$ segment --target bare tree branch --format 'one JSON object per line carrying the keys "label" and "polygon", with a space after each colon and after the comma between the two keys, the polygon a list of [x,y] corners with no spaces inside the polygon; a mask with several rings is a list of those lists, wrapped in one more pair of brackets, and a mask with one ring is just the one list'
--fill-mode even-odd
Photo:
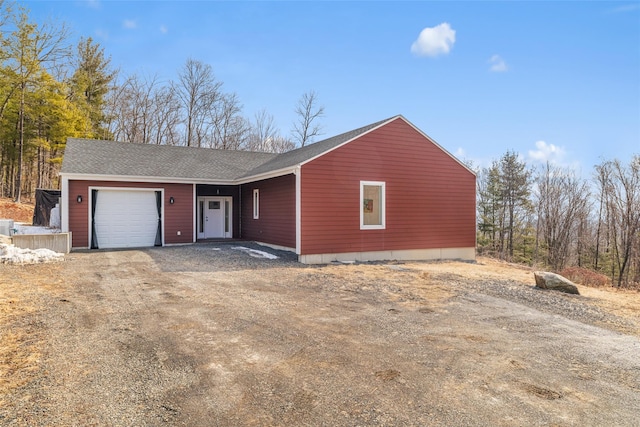
{"label": "bare tree branch", "polygon": [[315,91],[310,91],[303,94],[296,105],[295,110],[298,119],[294,122],[292,131],[293,139],[303,147],[308,143],[314,142],[314,137],[322,134],[322,126],[316,121],[324,116],[324,106],[318,105],[318,99]]}

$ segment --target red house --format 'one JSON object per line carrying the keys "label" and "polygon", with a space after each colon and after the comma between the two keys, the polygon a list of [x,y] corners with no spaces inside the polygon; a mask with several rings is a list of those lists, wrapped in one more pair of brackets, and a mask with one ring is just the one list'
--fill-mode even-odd
{"label": "red house", "polygon": [[192,243],[204,239],[240,238],[295,252],[302,263],[325,263],[337,260],[378,260],[475,259],[475,174],[467,167],[400,115],[282,154],[277,154],[152,145],[77,139],[68,139],[62,169],[62,231],[71,231],[73,248],[112,248],[158,246]]}

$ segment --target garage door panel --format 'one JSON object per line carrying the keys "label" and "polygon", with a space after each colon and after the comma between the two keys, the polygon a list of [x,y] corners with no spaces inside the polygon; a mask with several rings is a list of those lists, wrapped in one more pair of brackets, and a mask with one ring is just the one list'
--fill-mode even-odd
{"label": "garage door panel", "polygon": [[97,196],[95,217],[94,218],[98,247],[105,248],[146,247],[154,246],[158,227],[158,216],[155,191],[107,190],[98,190]]}

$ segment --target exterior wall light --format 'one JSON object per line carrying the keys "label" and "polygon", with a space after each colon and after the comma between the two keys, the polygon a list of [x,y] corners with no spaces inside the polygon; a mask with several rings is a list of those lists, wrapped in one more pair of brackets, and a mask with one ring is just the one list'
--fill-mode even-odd
{"label": "exterior wall light", "polygon": [[76,203],[82,203],[83,197],[82,199],[82,195],[77,195],[76,201],[78,202]]}
{"label": "exterior wall light", "polygon": [[174,204],[175,200],[174,197],[170,197],[169,199],[169,203],[172,204]]}

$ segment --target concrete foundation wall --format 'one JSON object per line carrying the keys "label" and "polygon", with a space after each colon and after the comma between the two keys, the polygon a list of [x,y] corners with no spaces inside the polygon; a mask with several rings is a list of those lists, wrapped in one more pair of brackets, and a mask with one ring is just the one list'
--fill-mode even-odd
{"label": "concrete foundation wall", "polygon": [[10,219],[0,219],[0,234],[4,235],[9,236],[13,234],[12,231],[14,227],[14,221]]}
{"label": "concrete foundation wall", "polygon": [[429,249],[407,250],[381,251],[322,254],[299,255],[299,262],[306,264],[326,264],[335,261],[383,261],[387,260],[410,261],[443,260],[458,260],[471,261],[475,260],[475,247],[463,247],[461,248],[447,248]]}
{"label": "concrete foundation wall", "polygon": [[13,235],[12,238],[13,245],[19,248],[28,249],[41,249],[43,248],[51,250],[58,253],[69,253],[71,249],[71,232],[67,233],[43,234],[23,234]]}

